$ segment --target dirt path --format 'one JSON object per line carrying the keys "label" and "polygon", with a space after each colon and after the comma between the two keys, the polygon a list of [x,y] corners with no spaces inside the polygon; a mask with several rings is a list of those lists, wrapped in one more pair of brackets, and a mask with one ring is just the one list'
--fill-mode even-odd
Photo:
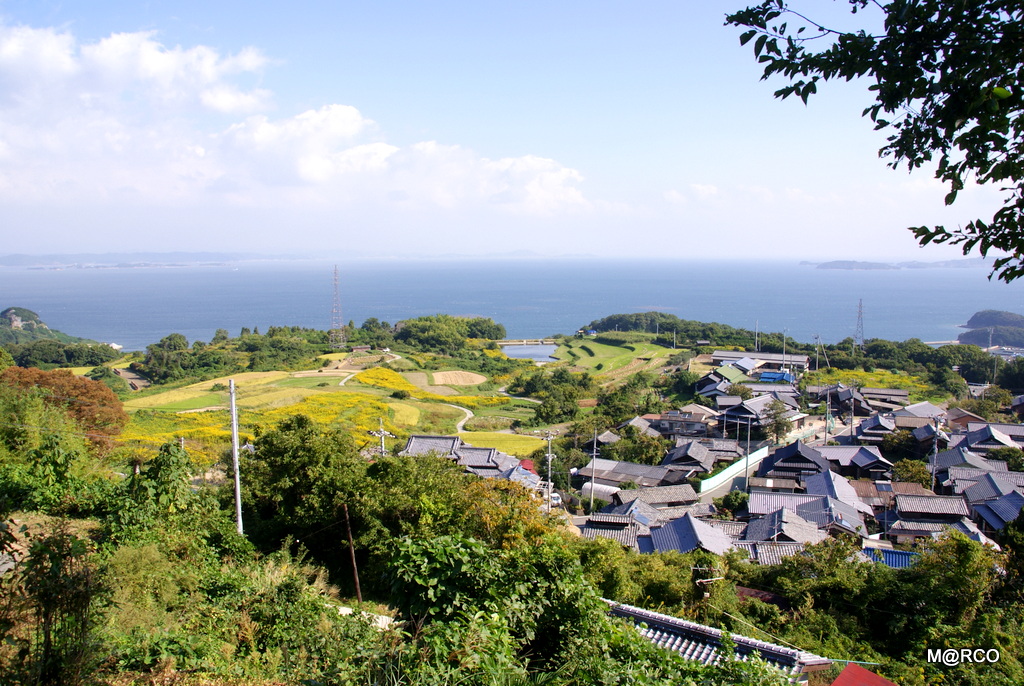
{"label": "dirt path", "polygon": [[456,433],[463,432],[465,425],[470,419],[474,417],[474,413],[467,408],[453,404],[443,403],[446,405],[460,410],[465,413],[465,417],[456,424]]}

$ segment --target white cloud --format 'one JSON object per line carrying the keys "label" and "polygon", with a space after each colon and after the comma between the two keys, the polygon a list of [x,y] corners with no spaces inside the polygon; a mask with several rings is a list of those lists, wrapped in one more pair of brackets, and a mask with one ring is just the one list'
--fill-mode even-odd
{"label": "white cloud", "polygon": [[717,195],[720,192],[717,186],[705,184],[691,184],[690,188],[701,198],[705,198]]}
{"label": "white cloud", "polygon": [[116,33],[93,43],[79,43],[71,33],[48,28],[0,27],[0,209],[7,203],[112,208],[126,202],[180,208],[209,206],[262,208],[286,211],[302,204],[340,212],[350,207],[408,210],[434,208],[551,216],[591,208],[579,188],[582,178],[578,171],[539,156],[490,159],[462,146],[429,141],[400,146],[389,143],[377,124],[351,105],[328,104],[290,116],[273,117],[267,112],[273,95],[268,89],[241,85],[259,76],[271,61],[253,47],[227,55],[207,46],[166,47],[154,32]]}

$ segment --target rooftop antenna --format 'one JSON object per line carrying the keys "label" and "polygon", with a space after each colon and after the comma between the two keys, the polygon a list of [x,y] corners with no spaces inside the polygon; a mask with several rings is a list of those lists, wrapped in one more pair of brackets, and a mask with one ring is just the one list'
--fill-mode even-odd
{"label": "rooftop antenna", "polygon": [[344,323],[342,317],[341,304],[339,292],[339,283],[338,268],[335,264],[333,272],[333,297],[331,323],[331,328],[329,332],[329,345],[332,350],[339,350],[345,346],[345,336]]}

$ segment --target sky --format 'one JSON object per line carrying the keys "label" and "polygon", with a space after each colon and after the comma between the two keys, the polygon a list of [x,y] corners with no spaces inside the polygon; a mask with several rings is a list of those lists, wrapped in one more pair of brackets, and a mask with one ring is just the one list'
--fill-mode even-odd
{"label": "sky", "polygon": [[[945,190],[928,171],[891,170],[876,152],[885,140],[860,113],[871,102],[866,83],[828,83],[808,103],[772,98],[783,82],[763,82],[750,46],[739,46],[739,29],[724,26],[724,15],[744,3],[665,1],[464,2],[208,1],[0,0],[0,214],[3,218],[3,253],[206,251],[361,257],[532,254],[606,257],[945,260],[961,255],[948,245],[920,249],[906,226],[929,224],[956,226],[992,214],[1001,201],[992,189],[966,189],[951,209],[943,206]],[[846,1],[813,4],[824,22],[853,29],[878,18],[846,14]]]}

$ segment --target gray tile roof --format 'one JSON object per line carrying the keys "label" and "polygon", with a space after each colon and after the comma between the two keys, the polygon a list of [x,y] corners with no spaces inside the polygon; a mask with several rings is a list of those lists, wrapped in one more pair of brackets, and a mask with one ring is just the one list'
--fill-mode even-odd
{"label": "gray tile roof", "polygon": [[893,413],[897,416],[909,416],[927,418],[941,417],[945,415],[945,410],[927,401],[923,401],[918,403],[911,404]]}
{"label": "gray tile roof", "polygon": [[[708,626],[630,606],[607,601],[612,615],[626,618],[636,624],[641,634],[657,646],[676,652],[686,658],[706,664],[716,664],[724,658],[721,654],[723,632]],[[736,659],[746,660],[755,654],[784,673],[791,676],[827,668],[832,661],[815,654],[730,633],[729,637],[734,646]]]}
{"label": "gray tile roof", "polygon": [[631,490],[621,490],[614,496],[619,503],[627,503],[639,499],[657,508],[661,506],[678,506],[695,503],[699,498],[689,483],[669,486],[648,487]]}
{"label": "gray tile roof", "polygon": [[872,508],[861,500],[856,491],[847,479],[831,471],[809,476],[805,479],[805,489],[808,494],[828,496],[835,498],[869,515],[873,514]]}
{"label": "gray tile roof", "polygon": [[978,505],[975,508],[979,516],[990,526],[996,530],[1000,530],[1018,517],[1024,504],[1024,496],[1015,490],[1005,495]]}
{"label": "gray tile roof", "polygon": [[847,467],[853,464],[864,466],[876,462],[881,462],[891,466],[890,462],[884,458],[876,446],[816,446],[817,450],[825,459],[842,467]]}
{"label": "gray tile roof", "polygon": [[805,547],[804,543],[764,541],[746,541],[742,540],[735,543],[737,549],[747,552],[749,560],[764,566],[780,564],[784,558],[802,553]]}
{"label": "gray tile roof", "polygon": [[1001,478],[1001,474],[998,476],[992,473],[985,473],[972,485],[963,490],[963,495],[967,500],[972,505],[1006,495],[1015,490],[1015,485]]}
{"label": "gray tile roof", "polygon": [[724,532],[698,519],[688,512],[681,518],[672,521],[662,526],[651,529],[651,540],[654,547],[659,552],[675,550],[685,553],[699,548],[717,554],[722,555],[734,548],[732,539]]}
{"label": "gray tile roof", "polygon": [[829,537],[827,533],[818,529],[817,524],[807,520],[800,516],[794,511],[786,508],[782,508],[761,518],[750,521],[744,534],[744,540],[763,541],[788,541],[802,544],[807,543],[817,543]]}
{"label": "gray tile roof", "polygon": [[924,496],[897,494],[894,499],[897,512],[903,518],[919,515],[969,516],[969,509],[967,504],[962,496]]}
{"label": "gray tile roof", "polygon": [[457,437],[452,437],[428,435],[414,435],[409,437],[406,446],[400,453],[406,455],[423,455],[431,453],[447,457],[453,456],[456,449],[462,445],[461,439]]}
{"label": "gray tile roof", "polygon": [[579,475],[586,478],[592,477],[596,482],[610,485],[631,481],[641,487],[657,486],[678,484],[685,481],[685,472],[670,469],[665,467],[645,465],[627,462],[619,462],[596,457],[586,466],[579,471]]}
{"label": "gray tile roof", "polygon": [[628,548],[636,550],[638,537],[649,535],[649,527],[629,515],[615,515],[600,513],[590,516],[585,524],[579,527],[580,533],[583,537],[590,539],[599,538],[607,538],[618,542]]}
{"label": "gray tile roof", "polygon": [[820,496],[804,494],[760,492],[751,492],[748,501],[748,510],[751,516],[763,516],[783,508],[795,509],[798,505],[819,500]]}

